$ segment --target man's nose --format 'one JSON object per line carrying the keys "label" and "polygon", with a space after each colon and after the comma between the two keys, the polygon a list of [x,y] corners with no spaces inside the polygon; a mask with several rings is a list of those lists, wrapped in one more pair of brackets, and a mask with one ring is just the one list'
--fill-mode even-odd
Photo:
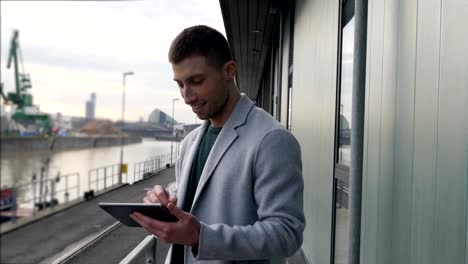
{"label": "man's nose", "polygon": [[192,88],[188,85],[187,86],[186,85],[182,91],[182,96],[186,104],[190,105],[191,104],[195,103],[196,99],[196,97],[195,93],[194,93]]}

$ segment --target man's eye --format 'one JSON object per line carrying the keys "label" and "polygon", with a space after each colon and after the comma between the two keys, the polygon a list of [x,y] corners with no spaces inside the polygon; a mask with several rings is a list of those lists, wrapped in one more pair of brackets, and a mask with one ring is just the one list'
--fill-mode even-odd
{"label": "man's eye", "polygon": [[200,84],[205,80],[203,79],[194,79],[196,80],[192,80],[192,83],[196,85]]}
{"label": "man's eye", "polygon": [[177,86],[180,88],[183,88],[183,84],[179,82],[177,82]]}

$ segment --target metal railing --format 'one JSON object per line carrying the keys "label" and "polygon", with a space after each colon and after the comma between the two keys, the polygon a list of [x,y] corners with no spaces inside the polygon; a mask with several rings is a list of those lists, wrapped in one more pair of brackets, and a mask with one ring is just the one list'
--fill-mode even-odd
{"label": "metal railing", "polygon": [[[80,198],[80,175],[78,172],[62,175],[59,173],[54,177],[49,175],[44,168],[41,173],[43,179],[38,180],[35,173],[30,182],[14,185],[12,189],[14,193],[11,199],[0,204],[1,210],[9,210],[14,220],[18,215],[18,208],[22,209],[26,208],[31,209],[34,216],[37,211],[54,206],[62,202],[67,203],[74,199]],[[87,199],[94,197],[94,192],[107,189],[117,184],[120,171],[120,164],[113,164],[111,165],[95,168],[88,171],[88,188],[84,194],[84,198]],[[133,182],[138,181],[147,177],[156,175],[161,170],[169,165],[173,165],[178,156],[177,151],[172,154],[173,158],[171,162],[171,153],[151,157],[134,165],[134,169]],[[130,183],[128,173],[126,173],[123,182]],[[72,195],[76,192],[76,196]]]}
{"label": "metal railing", "polygon": [[335,179],[336,181],[336,207],[341,208],[348,208],[349,190],[348,186],[345,185],[345,182],[339,179]]}
{"label": "metal railing", "polygon": [[[53,201],[58,198],[59,194],[63,193],[65,202],[69,202],[70,196],[70,190],[76,190],[76,197],[79,197],[79,172],[72,173],[63,175],[58,174],[56,177],[48,177],[44,179],[40,180],[33,179],[30,183],[27,183],[15,186],[18,193],[33,193],[32,197],[24,196],[21,197],[16,201],[20,204],[25,204],[33,202],[33,205],[40,204],[49,201]],[[64,185],[62,189],[57,189],[57,184],[64,179]],[[75,185],[70,186],[70,178],[75,177]],[[32,192],[27,192],[28,187],[32,189]]]}
{"label": "metal railing", "polygon": [[151,264],[155,264],[156,262],[156,257],[157,239],[156,237],[152,235],[148,235],[145,239],[140,242],[137,247],[134,248],[123,260],[118,263],[123,264],[128,264],[135,263],[140,256],[145,252],[145,262],[143,263]]}
{"label": "metal railing", "polygon": [[[11,213],[14,220],[18,215],[18,208],[32,208],[32,214],[35,215],[39,209],[40,210],[47,208],[51,208],[57,205],[61,202],[67,203],[70,202],[70,197],[72,192],[76,191],[75,199],[79,197],[79,193],[80,189],[79,184],[79,172],[62,175],[59,174],[53,178],[49,176],[41,180],[37,180],[34,176],[31,181],[26,183],[14,185],[12,188],[14,192],[14,198],[12,201]],[[73,180],[75,184],[70,185]],[[59,197],[62,193],[63,199]],[[65,182],[62,185],[61,182]]]}
{"label": "metal railing", "polygon": [[163,167],[163,162],[160,161],[164,160],[164,155],[158,155],[160,156],[155,156],[151,157],[144,161],[136,163],[134,166],[134,173],[133,182],[135,182],[143,179],[147,177],[156,175]]}
{"label": "metal railing", "polygon": [[[120,174],[120,164],[113,164],[107,166],[95,168],[88,171],[88,190],[92,190],[97,191],[109,188],[118,182],[118,178]],[[129,179],[126,173],[126,180]],[[94,188],[92,188],[94,184]]]}

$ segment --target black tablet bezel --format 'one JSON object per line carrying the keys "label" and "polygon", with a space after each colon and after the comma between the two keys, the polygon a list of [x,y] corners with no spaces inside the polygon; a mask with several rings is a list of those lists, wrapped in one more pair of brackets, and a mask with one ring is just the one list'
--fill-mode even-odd
{"label": "black tablet bezel", "polygon": [[140,227],[140,225],[131,218],[130,219],[130,214],[134,212],[138,212],[143,214],[151,218],[166,222],[176,222],[179,220],[171,214],[167,208],[158,203],[117,203],[103,202],[98,204],[101,208],[125,225],[131,227]]}

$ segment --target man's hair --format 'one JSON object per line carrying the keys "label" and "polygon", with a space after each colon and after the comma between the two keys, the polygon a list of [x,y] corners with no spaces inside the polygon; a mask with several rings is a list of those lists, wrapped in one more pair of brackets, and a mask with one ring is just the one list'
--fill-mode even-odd
{"label": "man's hair", "polygon": [[197,55],[206,57],[209,64],[215,67],[220,67],[232,59],[232,57],[229,46],[226,39],[219,31],[204,25],[198,25],[184,29],[173,41],[169,50],[169,54],[168,55],[170,63],[177,64],[190,56]]}

